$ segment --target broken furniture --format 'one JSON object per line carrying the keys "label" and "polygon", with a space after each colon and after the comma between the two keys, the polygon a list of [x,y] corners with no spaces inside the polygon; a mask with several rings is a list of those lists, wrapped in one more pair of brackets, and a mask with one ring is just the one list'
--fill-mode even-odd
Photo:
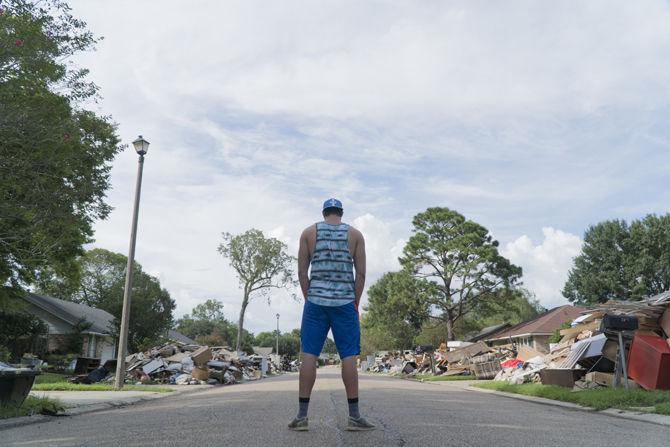
{"label": "broken furniture", "polygon": [[620,382],[621,374],[623,373],[625,388],[629,390],[628,375],[626,364],[626,351],[624,341],[624,332],[633,331],[637,330],[639,325],[637,317],[633,315],[622,315],[604,314],[602,321],[601,330],[606,333],[613,333],[617,335],[618,341],[618,354],[615,365],[615,372],[614,383],[616,387]]}
{"label": "broken furniture", "polygon": [[670,347],[666,339],[657,336],[643,335],[636,335],[633,339],[630,350],[628,369],[628,375],[636,381],[641,386],[646,389],[670,389]]}

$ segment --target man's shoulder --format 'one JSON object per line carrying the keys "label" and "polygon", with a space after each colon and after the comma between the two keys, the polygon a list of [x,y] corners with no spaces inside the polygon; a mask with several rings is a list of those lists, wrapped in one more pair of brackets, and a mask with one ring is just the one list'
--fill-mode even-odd
{"label": "man's shoulder", "polygon": [[313,224],[305,228],[302,232],[302,236],[305,237],[312,235],[316,233],[316,223]]}
{"label": "man's shoulder", "polygon": [[361,231],[350,225],[348,225],[349,233],[350,237],[353,237],[357,239],[363,239],[363,235]]}

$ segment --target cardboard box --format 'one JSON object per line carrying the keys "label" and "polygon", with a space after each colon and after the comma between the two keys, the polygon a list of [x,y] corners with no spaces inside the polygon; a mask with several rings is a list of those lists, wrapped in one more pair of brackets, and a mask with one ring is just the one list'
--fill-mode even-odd
{"label": "cardboard box", "polygon": [[618,343],[612,340],[608,339],[605,344],[602,351],[603,356],[613,362],[617,362],[618,348]]}
{"label": "cardboard box", "polygon": [[191,358],[193,359],[193,363],[198,366],[205,366],[212,358],[212,354],[211,349],[207,346],[202,346],[195,351],[191,353]]}
{"label": "cardboard box", "polygon": [[570,369],[551,369],[547,368],[540,371],[541,382],[545,385],[556,385],[570,388],[574,387],[575,382],[585,375],[586,370]]}
{"label": "cardboard box", "polygon": [[586,374],[584,378],[586,382],[592,382],[596,383],[600,385],[609,386],[613,386],[614,374],[610,373],[596,372],[592,372]]}
{"label": "cardboard box", "polygon": [[198,380],[205,381],[209,379],[210,373],[208,368],[206,367],[201,367],[197,366],[195,367],[194,367],[191,373],[192,377]]}

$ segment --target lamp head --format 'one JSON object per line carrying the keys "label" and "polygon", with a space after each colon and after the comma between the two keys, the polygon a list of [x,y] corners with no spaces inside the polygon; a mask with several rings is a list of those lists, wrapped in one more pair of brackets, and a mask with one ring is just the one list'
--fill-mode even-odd
{"label": "lamp head", "polygon": [[144,139],[140,134],[137,139],[133,141],[133,145],[137,153],[142,156],[146,155],[150,143]]}

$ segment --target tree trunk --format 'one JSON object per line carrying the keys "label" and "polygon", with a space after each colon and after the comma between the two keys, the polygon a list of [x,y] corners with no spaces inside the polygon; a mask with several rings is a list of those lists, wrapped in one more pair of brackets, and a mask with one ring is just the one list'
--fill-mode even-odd
{"label": "tree trunk", "polygon": [[239,318],[238,322],[238,326],[236,346],[236,351],[240,351],[241,341],[243,326],[245,312],[248,304],[248,295],[245,290],[244,300],[243,300]]}
{"label": "tree trunk", "polygon": [[454,320],[453,316],[450,311],[447,316],[447,340],[449,341],[453,341],[455,340],[454,329]]}

